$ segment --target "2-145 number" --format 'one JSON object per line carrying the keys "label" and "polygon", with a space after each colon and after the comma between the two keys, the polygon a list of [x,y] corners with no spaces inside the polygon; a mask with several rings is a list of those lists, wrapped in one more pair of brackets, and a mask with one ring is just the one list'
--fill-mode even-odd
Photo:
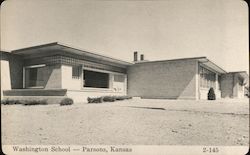
{"label": "2-145 number", "polygon": [[217,147],[203,147],[203,153],[208,153],[206,152],[211,153],[218,153],[219,152],[219,148]]}

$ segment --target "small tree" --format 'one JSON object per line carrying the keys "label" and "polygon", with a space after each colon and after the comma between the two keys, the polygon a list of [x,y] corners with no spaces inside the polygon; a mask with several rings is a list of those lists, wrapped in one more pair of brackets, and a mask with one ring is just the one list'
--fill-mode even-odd
{"label": "small tree", "polygon": [[68,105],[72,105],[74,103],[73,99],[66,97],[68,98],[63,98],[60,103],[61,106]]}
{"label": "small tree", "polygon": [[216,96],[214,92],[214,89],[212,88],[210,88],[208,94],[208,100],[216,100]]}

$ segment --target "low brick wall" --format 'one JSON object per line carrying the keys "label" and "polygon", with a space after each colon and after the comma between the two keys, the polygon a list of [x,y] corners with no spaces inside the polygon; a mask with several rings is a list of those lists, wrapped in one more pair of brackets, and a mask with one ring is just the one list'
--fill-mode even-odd
{"label": "low brick wall", "polygon": [[68,90],[67,93],[67,97],[73,98],[74,102],[79,103],[87,103],[87,99],[88,97],[92,97],[109,96],[109,95],[112,96],[122,96],[127,94],[125,92],[121,93],[120,92],[104,91],[89,91],[83,90],[79,91],[73,90]]}

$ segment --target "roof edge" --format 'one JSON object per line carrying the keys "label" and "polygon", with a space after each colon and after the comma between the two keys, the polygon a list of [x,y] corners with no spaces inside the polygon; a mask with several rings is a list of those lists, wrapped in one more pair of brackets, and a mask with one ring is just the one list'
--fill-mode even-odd
{"label": "roof edge", "polygon": [[211,63],[216,67],[220,69],[223,73],[227,73],[227,71],[226,71],[212,61],[207,58],[206,59],[207,61]]}
{"label": "roof edge", "polygon": [[52,43],[48,43],[34,46],[22,48],[10,51],[12,52],[10,53],[14,53],[14,54],[22,51],[34,49],[43,47],[55,45],[59,45],[58,42],[50,42]]}
{"label": "roof edge", "polygon": [[87,53],[92,54],[103,57],[111,59],[120,61],[126,63],[130,64],[131,66],[133,63],[118,59],[119,58],[115,58],[110,56],[106,56],[92,51],[87,50],[77,47],[65,44],[65,43],[56,42],[57,44],[58,45],[63,46],[67,48],[70,48],[76,50],[82,51]]}
{"label": "roof edge", "polygon": [[31,50],[44,47],[52,46],[57,45],[67,48],[72,48],[70,49],[81,51],[86,53],[95,55],[100,57],[104,57],[110,59],[118,61],[122,63],[124,63],[128,65],[132,65],[135,63],[125,61],[123,60],[118,59],[113,57],[107,56],[94,52],[87,50],[82,49],[77,47],[74,47],[74,46],[59,42],[50,42],[52,43],[48,43],[40,45],[30,47],[22,48],[16,50],[12,50],[11,53],[15,54],[19,54],[17,53],[22,52],[26,50]]}
{"label": "roof edge", "polygon": [[140,61],[136,62],[136,64],[147,63],[162,62],[170,61],[174,61],[189,60],[194,60],[207,58],[204,56],[200,57],[196,57],[184,58],[170,59],[162,60],[148,61]]}
{"label": "roof edge", "polygon": [[233,71],[231,72],[227,72],[230,73],[246,73],[247,75],[247,72],[245,71]]}

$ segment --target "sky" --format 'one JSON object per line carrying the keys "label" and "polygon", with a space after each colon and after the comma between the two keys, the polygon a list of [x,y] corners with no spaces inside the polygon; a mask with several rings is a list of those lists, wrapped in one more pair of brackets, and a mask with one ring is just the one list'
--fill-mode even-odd
{"label": "sky", "polygon": [[1,7],[1,50],[9,51],[22,48],[54,42],[59,42],[86,50],[109,56],[127,61],[132,61],[134,51],[144,54],[146,60],[162,60],[193,57],[205,56],[228,72],[233,71],[249,71],[248,20],[248,8],[246,3],[241,0],[166,0],[144,1],[140,0],[136,1],[129,0],[125,1],[103,0],[94,1],[74,0],[8,0],[3,3]]}

